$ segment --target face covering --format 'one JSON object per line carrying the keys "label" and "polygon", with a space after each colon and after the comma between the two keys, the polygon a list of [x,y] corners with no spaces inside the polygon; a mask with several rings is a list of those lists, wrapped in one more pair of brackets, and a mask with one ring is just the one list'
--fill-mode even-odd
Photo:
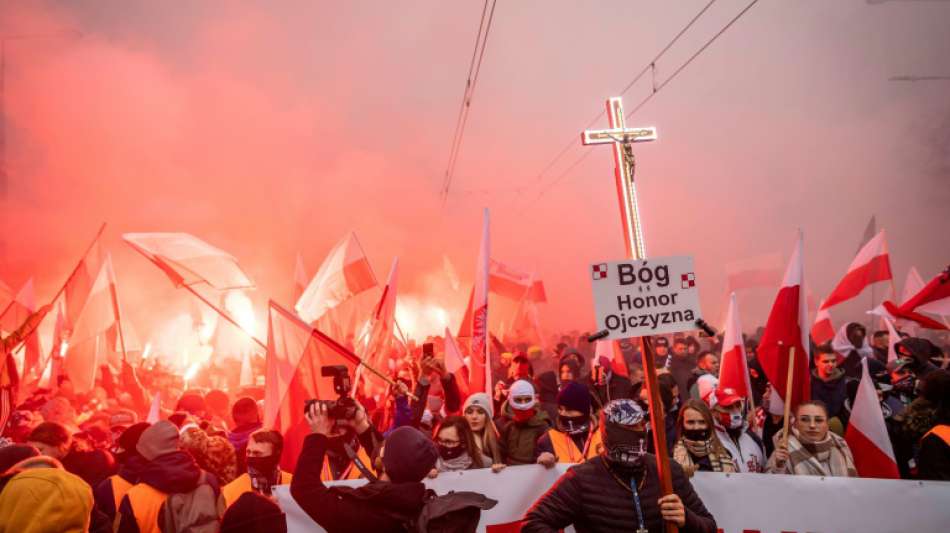
{"label": "face covering", "polygon": [[264,475],[269,475],[275,472],[277,469],[279,457],[272,455],[268,456],[262,457],[247,457],[246,462],[249,472]]}
{"label": "face covering", "polygon": [[707,429],[683,429],[682,434],[685,439],[693,441],[704,441],[708,439],[710,435],[710,431],[707,427]]}
{"label": "face covering", "polygon": [[518,422],[525,422],[533,418],[536,413],[536,409],[533,408],[525,410],[512,410],[514,420]]}
{"label": "face covering", "polygon": [[720,424],[727,429],[738,429],[742,427],[743,421],[741,413],[719,412],[717,413]]}
{"label": "face covering", "polygon": [[583,433],[588,431],[589,427],[589,417],[582,416],[569,416],[559,415],[558,420],[559,428],[565,433],[572,435]]}
{"label": "face covering", "polygon": [[438,445],[439,453],[442,459],[448,461],[457,458],[467,452],[464,446],[460,445],[453,447],[447,447],[442,445]]}
{"label": "face covering", "polygon": [[902,394],[909,395],[915,395],[915,378],[911,375],[909,375],[892,384],[892,386],[895,391]]}
{"label": "face covering", "polygon": [[607,460],[623,471],[636,472],[644,468],[643,457],[647,453],[648,435],[646,431],[632,429],[624,426],[607,423],[604,428],[604,445],[607,451]]}

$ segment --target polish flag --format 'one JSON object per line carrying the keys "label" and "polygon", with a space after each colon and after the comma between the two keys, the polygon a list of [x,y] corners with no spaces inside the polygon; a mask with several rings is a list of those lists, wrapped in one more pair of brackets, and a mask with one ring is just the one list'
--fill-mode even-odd
{"label": "polish flag", "polygon": [[80,314],[86,302],[93,284],[98,276],[105,259],[104,253],[99,243],[99,239],[104,229],[104,224],[86,254],[80,261],[66,282],[64,293],[66,308],[65,312],[66,322],[65,330],[71,331],[77,323]]}
{"label": "polish flag", "polygon": [[470,339],[472,336],[472,312],[475,293],[475,288],[473,286],[461,323],[458,330],[457,337],[460,339]]}
{"label": "polish flag", "polygon": [[297,252],[294,275],[294,291],[293,298],[295,302],[298,301],[306,289],[308,284],[308,280],[302,258],[299,252]]}
{"label": "polish flag", "polygon": [[77,393],[83,393],[93,389],[100,365],[106,363],[110,350],[109,344],[104,335],[114,326],[121,327],[115,276],[112,265],[111,258],[107,255],[93,284],[72,332],[64,362],[64,371],[69,377]]}
{"label": "polish flag", "polygon": [[[0,316],[0,327],[7,332],[15,332],[37,309],[33,280],[30,278],[19,291]],[[22,342],[25,350],[21,375],[25,381],[32,372],[40,372],[41,370],[38,366],[40,362],[40,348],[38,331],[35,330]]]}
{"label": "polish flag", "polygon": [[611,370],[614,374],[629,378],[629,371],[617,340],[599,340],[595,342],[595,351],[594,356],[591,362],[593,367],[600,362],[601,358],[605,358],[610,362]]}
{"label": "polish flag", "polygon": [[[395,319],[398,284],[398,278],[399,262],[398,257],[393,259],[386,286],[372,316],[372,324],[369,338],[361,355],[370,366],[382,372],[386,372],[389,367],[389,353],[395,333]],[[385,389],[386,383],[377,376],[371,372],[362,372],[362,377],[377,389]]]}
{"label": "polish flag", "polygon": [[490,270],[489,210],[485,208],[484,212],[482,237],[476,267],[476,279],[473,293],[471,330],[472,334],[469,372],[470,380],[470,392],[485,392],[491,394],[491,365],[489,364],[488,325],[488,301]]}
{"label": "polish flag", "polygon": [[900,300],[902,304],[906,302],[924,288],[925,284],[916,267],[912,266],[908,271],[903,288]]}
{"label": "polish flag", "polygon": [[897,318],[914,321],[927,328],[934,329],[950,329],[946,325],[920,313],[925,313],[942,316],[950,316],[950,266],[948,268],[936,276],[919,291],[899,306],[889,301],[884,302],[884,307],[889,314]]}
{"label": "polish flag", "polygon": [[892,275],[884,230],[881,230],[877,235],[861,248],[849,267],[845,275],[828,297],[824,301],[820,309],[827,309],[858,296],[865,288],[877,282],[890,280],[894,279]]}
{"label": "polish flag", "polygon": [[793,410],[800,402],[810,399],[809,352],[807,309],[804,294],[803,238],[800,232],[781,286],[774,302],[758,349],[757,356],[769,381],[773,384],[773,390],[785,401],[789,401],[785,396],[788,377],[790,348],[794,347],[795,352],[794,361],[791,406]]}
{"label": "polish flag", "polygon": [[534,275],[492,259],[490,263],[490,277],[489,284],[491,292],[516,301],[527,299],[539,303],[547,301],[542,281],[534,279]]}
{"label": "polish flag", "polygon": [[468,396],[468,372],[467,363],[455,339],[448,328],[445,328],[445,349],[444,360],[447,371],[455,375],[457,384],[460,390],[460,394],[464,398]]}
{"label": "polish flag", "polygon": [[898,359],[896,352],[896,345],[901,339],[901,338],[892,321],[887,316],[882,316],[881,318],[885,324],[888,332],[888,338],[889,342],[887,358],[887,364]]}
{"label": "polish flag", "polygon": [[728,388],[734,389],[737,393],[747,399],[751,397],[752,390],[743,339],[736,298],[734,291],[730,296],[730,302],[723,337],[722,354],[720,360],[719,387],[723,389]]}
{"label": "polish flag", "polygon": [[322,377],[321,367],[332,365],[346,366],[351,380],[360,361],[358,357],[335,341],[311,326],[272,300],[268,310],[268,335],[265,380],[265,411],[264,426],[281,432],[284,437],[284,447],[280,467],[287,471],[294,471],[305,437],[311,432],[303,415],[306,399],[336,400],[337,396],[334,390],[332,377]]}
{"label": "polish flag", "polygon": [[866,360],[862,360],[862,376],[852,408],[850,420],[845,434],[845,438],[852,453],[857,471],[861,477],[899,479],[899,474],[893,450],[887,431],[879,400],[868,371]]}
{"label": "polish flag", "polygon": [[821,302],[811,330],[811,337],[816,345],[820,345],[832,340],[836,332],[834,328],[829,310],[822,308]]}
{"label": "polish flag", "polygon": [[295,308],[298,314],[304,321],[311,323],[319,319],[327,312],[356,295],[377,285],[375,276],[355,233],[351,232],[331,250],[315,275],[309,283],[296,303]]}

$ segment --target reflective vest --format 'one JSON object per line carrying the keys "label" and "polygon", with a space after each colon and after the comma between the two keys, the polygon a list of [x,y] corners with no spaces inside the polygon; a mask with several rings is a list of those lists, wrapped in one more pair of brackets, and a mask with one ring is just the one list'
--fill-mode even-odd
{"label": "reflective vest", "polygon": [[937,425],[928,432],[925,436],[933,434],[940,438],[950,447],[950,425]]}
{"label": "reflective vest", "polygon": [[[222,494],[225,498],[226,506],[229,507],[243,494],[252,491],[251,480],[248,473],[244,473],[233,481],[222,488]],[[290,484],[292,480],[292,475],[281,470],[278,479],[278,485],[286,484]]]}
{"label": "reflective vest", "polygon": [[580,463],[588,459],[598,456],[603,448],[600,432],[593,429],[589,430],[589,435],[583,451],[578,449],[570,435],[553,429],[549,429],[548,434],[554,450],[554,454],[557,458],[559,462],[568,463]]}
{"label": "reflective vest", "polygon": [[112,491],[115,504],[115,508],[117,513],[123,498],[134,485],[117,474],[110,477]]}
{"label": "reflective vest", "polygon": [[130,488],[127,493],[134,517],[139,529],[140,533],[161,533],[158,524],[158,516],[163,504],[167,498],[167,494],[156,489],[145,483],[139,483]]}
{"label": "reflective vest", "polygon": [[[351,460],[349,465],[340,476],[339,480],[347,480],[360,479],[363,475]],[[375,473],[372,462],[362,446],[357,451],[357,457],[369,471]],[[329,463],[329,457],[325,457],[322,469],[321,480],[325,482],[335,480],[332,474],[332,470]]]}

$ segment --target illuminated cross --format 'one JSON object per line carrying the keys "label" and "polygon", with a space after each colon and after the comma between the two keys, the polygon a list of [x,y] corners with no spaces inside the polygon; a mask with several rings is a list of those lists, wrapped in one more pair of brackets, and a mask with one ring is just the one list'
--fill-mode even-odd
{"label": "illuminated cross", "polygon": [[582,133],[582,141],[583,145],[612,144],[615,164],[615,173],[617,190],[628,257],[635,260],[646,259],[646,253],[634,179],[635,162],[630,143],[657,140],[656,127],[638,128],[625,128],[622,102],[620,97],[614,97],[607,100],[606,105],[610,128],[605,130],[587,130]]}

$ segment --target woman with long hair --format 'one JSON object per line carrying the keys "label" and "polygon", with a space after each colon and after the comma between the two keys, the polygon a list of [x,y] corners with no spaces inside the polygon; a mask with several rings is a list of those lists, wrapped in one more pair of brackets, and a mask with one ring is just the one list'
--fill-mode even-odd
{"label": "woman with long hair", "polygon": [[737,471],[734,461],[727,449],[721,444],[714,429],[711,412],[705,403],[691,398],[684,405],[680,411],[676,426],[678,437],[674,446],[673,457],[683,468],[687,475],[692,476],[697,470],[718,472],[733,473]]}
{"label": "woman with long hair", "polygon": [[466,400],[463,407],[463,413],[474,439],[476,445],[481,453],[491,458],[491,466],[494,473],[504,469],[506,465],[502,456],[495,427],[493,423],[493,410],[491,398],[485,393],[476,393],[469,396]]}
{"label": "woman with long hair", "polygon": [[430,472],[429,477],[435,477],[438,473],[491,467],[491,458],[483,454],[475,443],[474,437],[465,418],[456,414],[445,418],[437,428],[433,437],[439,452],[439,456],[434,469]]}

